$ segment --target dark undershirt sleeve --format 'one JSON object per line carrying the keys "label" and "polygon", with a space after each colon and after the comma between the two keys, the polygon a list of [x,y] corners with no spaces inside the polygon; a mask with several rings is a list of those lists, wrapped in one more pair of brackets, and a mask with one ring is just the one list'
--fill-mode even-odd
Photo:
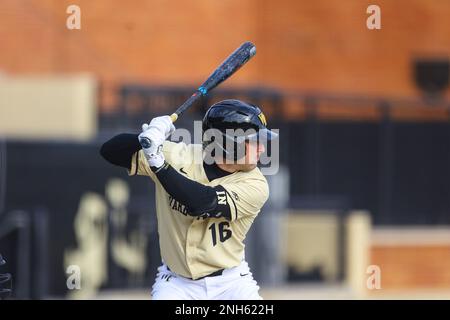
{"label": "dark undershirt sleeve", "polygon": [[[195,216],[214,217],[224,217],[231,220],[231,216],[230,209],[227,203],[223,201],[223,195],[227,191],[221,186],[213,187],[207,186],[192,180],[179,173],[173,168],[167,164],[165,168],[158,171],[156,168],[151,168],[168,194],[187,207],[189,215]],[[131,170],[131,165],[132,155],[141,149],[138,139],[138,135],[124,133],[116,136],[104,143],[100,149],[100,153],[105,160],[115,165],[123,167]]]}
{"label": "dark undershirt sleeve", "polygon": [[101,156],[107,161],[115,165],[123,167],[129,170],[131,169],[131,163],[132,155],[141,149],[138,139],[138,134],[134,134],[122,133],[112,138],[103,144],[100,150]]}
{"label": "dark undershirt sleeve", "polygon": [[231,220],[231,216],[230,209],[226,202],[223,201],[223,196],[225,193],[225,189],[221,186],[213,187],[207,186],[190,179],[179,173],[172,167],[168,164],[167,164],[160,170],[152,168],[161,184],[169,195],[187,207],[189,215],[193,216],[216,217],[224,217],[229,220]]}

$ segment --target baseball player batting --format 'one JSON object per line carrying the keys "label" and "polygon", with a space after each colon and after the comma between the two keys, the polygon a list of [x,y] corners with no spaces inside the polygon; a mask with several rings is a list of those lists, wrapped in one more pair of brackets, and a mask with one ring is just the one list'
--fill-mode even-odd
{"label": "baseball player batting", "polygon": [[[176,130],[170,116],[155,117],[149,124],[143,124],[141,134],[120,134],[103,144],[100,154],[110,163],[126,168],[130,175],[141,175],[150,177],[156,185],[156,211],[162,264],[159,268],[152,290],[152,299],[260,299],[259,287],[253,278],[245,258],[243,240],[269,195],[268,183],[257,166],[258,158],[265,150],[265,142],[276,137],[275,133],[266,128],[266,120],[259,107],[239,100],[225,100],[210,106],[203,119],[203,144],[176,143],[166,140]],[[220,151],[213,154],[214,161],[209,164],[205,160],[205,151],[211,146]],[[205,133],[212,130],[222,133],[225,139],[213,139]],[[148,148],[141,147],[141,140],[152,141]],[[251,132],[248,134],[229,134],[233,132]]]}
{"label": "baseball player batting", "polygon": [[252,42],[245,42],[231,54],[183,104],[170,116],[155,117],[149,124],[142,125],[142,131],[139,135],[121,134],[106,142],[101,149],[102,156],[111,163],[127,168],[130,175],[142,175],[150,177],[156,185],[156,211],[162,264],[159,268],[152,291],[152,299],[260,299],[259,288],[250,271],[245,259],[243,241],[255,218],[268,198],[269,192],[267,181],[257,167],[259,157],[265,150],[265,142],[275,138],[276,134],[267,129],[265,116],[258,107],[238,100],[225,100],[211,106],[203,118],[202,145],[176,143],[165,140],[175,131],[173,122],[196,101],[228,78],[255,55],[257,49]]}

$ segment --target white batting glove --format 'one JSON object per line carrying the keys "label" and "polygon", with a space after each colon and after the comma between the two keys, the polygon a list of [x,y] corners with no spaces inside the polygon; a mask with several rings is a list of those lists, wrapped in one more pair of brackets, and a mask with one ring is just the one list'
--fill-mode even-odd
{"label": "white batting glove", "polygon": [[157,154],[153,155],[147,155],[144,150],[144,153],[146,157],[148,163],[151,168],[160,168],[164,165],[165,161],[165,159],[163,153],[161,152]]}
{"label": "white batting glove", "polygon": [[159,116],[161,117],[157,117],[153,118],[149,124],[143,124],[142,126],[142,130],[145,131],[150,128],[152,127],[157,129],[165,135],[165,138],[169,137],[175,130],[175,127],[170,117],[171,116]]}
{"label": "white batting glove", "polygon": [[150,167],[154,167],[158,168],[164,164],[164,156],[162,152],[162,146],[165,139],[164,134],[155,128],[148,128],[138,136],[138,138],[145,156],[150,166]]}
{"label": "white batting glove", "polygon": [[175,128],[169,116],[164,116],[155,118],[148,124],[143,124],[142,127],[143,132],[138,136],[141,145],[145,156],[150,166],[158,168],[164,164],[165,160],[164,156],[162,152],[162,147],[163,143],[168,136],[175,130]]}

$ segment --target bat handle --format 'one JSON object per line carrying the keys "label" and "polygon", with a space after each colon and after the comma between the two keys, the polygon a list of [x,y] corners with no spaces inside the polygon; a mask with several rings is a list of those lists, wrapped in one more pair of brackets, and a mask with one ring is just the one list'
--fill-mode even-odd
{"label": "bat handle", "polygon": [[170,117],[173,123],[177,120],[180,114],[181,114],[192,105],[199,99],[202,97],[200,96],[206,95],[207,91],[204,87],[201,87],[189,97],[174,113],[170,115]]}
{"label": "bat handle", "polygon": [[170,115],[170,117],[172,121],[172,123],[175,123],[178,118],[178,114],[176,113],[174,113]]}

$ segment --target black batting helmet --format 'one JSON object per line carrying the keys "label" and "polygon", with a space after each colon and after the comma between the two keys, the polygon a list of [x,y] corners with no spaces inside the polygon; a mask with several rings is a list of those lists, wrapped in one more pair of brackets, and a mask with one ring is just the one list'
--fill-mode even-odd
{"label": "black batting helmet", "polygon": [[[252,104],[233,99],[228,99],[216,103],[209,108],[204,117],[202,125],[203,133],[203,147],[205,148],[213,143],[218,137],[205,134],[209,129],[214,129],[219,131],[225,139],[216,143],[224,152],[225,158],[236,160],[241,158],[245,153],[245,141],[251,141],[270,140],[276,138],[278,135],[268,129],[266,119],[260,108]],[[233,154],[226,147],[227,141],[234,146]]]}

